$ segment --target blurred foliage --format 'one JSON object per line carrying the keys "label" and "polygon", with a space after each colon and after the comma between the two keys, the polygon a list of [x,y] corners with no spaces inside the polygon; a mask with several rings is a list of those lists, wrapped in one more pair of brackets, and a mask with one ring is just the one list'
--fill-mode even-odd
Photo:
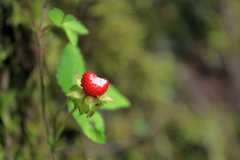
{"label": "blurred foliage", "polygon": [[[59,159],[77,160],[90,157],[94,159],[115,160],[129,159],[200,160],[206,159],[213,160],[240,159],[239,127],[240,95],[240,74],[238,70],[240,66],[239,50],[240,34],[240,0],[225,1],[209,0],[196,1],[190,0],[170,1],[148,0],[75,0],[69,1],[65,0],[53,1],[48,2],[47,13],[53,8],[57,7],[79,19],[89,29],[90,34],[86,36],[81,36],[78,43],[86,61],[87,70],[94,71],[101,77],[107,77],[132,103],[132,107],[113,111],[101,110],[106,122],[106,132],[107,142],[103,144],[96,144],[85,137],[75,121],[71,119],[61,137],[67,140],[57,152]],[[4,0],[0,2],[0,67],[1,75],[0,110],[0,137],[0,156],[8,159],[31,160],[50,159],[49,148],[46,142],[46,137],[41,119],[39,79],[36,51],[37,47],[31,28],[31,21],[30,16],[34,14],[38,23],[42,6],[42,0],[30,1],[34,12],[29,14],[28,1]],[[46,100],[48,122],[50,123],[54,112],[66,99],[58,86],[55,76],[58,64],[59,55],[67,42],[67,37],[59,28],[52,28],[44,34],[43,40],[44,44]],[[62,119],[68,114],[66,109],[58,120],[58,125],[62,124]],[[45,25],[50,24],[50,20],[46,19]]]}

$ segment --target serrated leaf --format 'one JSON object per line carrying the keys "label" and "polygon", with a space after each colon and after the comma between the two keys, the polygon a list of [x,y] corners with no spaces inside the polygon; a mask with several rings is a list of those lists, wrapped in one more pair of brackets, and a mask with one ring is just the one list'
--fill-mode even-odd
{"label": "serrated leaf", "polygon": [[[104,143],[106,141],[106,137],[103,132],[105,127],[104,121],[100,113],[96,112],[91,118],[87,118],[86,116],[81,116],[77,113],[79,112],[74,112],[73,115],[78,124],[80,125],[85,135],[93,141],[99,143]],[[72,110],[74,106],[73,107],[73,103],[69,103],[69,110]],[[92,124],[93,122],[94,124],[94,125]]]}
{"label": "serrated leaf", "polygon": [[56,26],[61,27],[61,23],[62,23],[64,16],[64,12],[63,14],[62,10],[55,8],[50,12],[49,11],[48,16]]}
{"label": "serrated leaf", "polygon": [[78,37],[77,36],[78,34],[83,35],[85,35],[89,33],[88,29],[79,21],[78,22],[77,18],[72,15],[66,15],[64,18],[64,13],[59,9],[56,8],[49,12],[48,17],[52,20],[55,25],[62,28],[65,32],[69,40],[72,44],[74,46],[76,46],[78,41]]}
{"label": "serrated leaf", "polygon": [[71,21],[77,21],[77,18],[72,15],[66,15],[64,18],[63,23]]}
{"label": "serrated leaf", "polygon": [[110,85],[107,92],[105,93],[108,95],[114,100],[114,103],[110,102],[106,102],[106,104],[101,107],[101,109],[105,109],[114,110],[120,108],[125,108],[130,107],[131,104],[129,100],[123,95],[111,84]]}
{"label": "serrated leaf", "polygon": [[73,46],[76,46],[78,41],[77,33],[74,31],[66,27],[63,27],[64,30],[70,42]]}
{"label": "serrated leaf", "polygon": [[73,16],[72,15],[69,15],[65,16],[65,17],[63,21],[62,26],[62,27],[67,35],[68,38],[71,43],[75,46],[77,45],[78,39],[77,34],[85,35],[89,33],[89,32],[85,26]]}
{"label": "serrated leaf", "polygon": [[67,28],[72,30],[76,32],[81,35],[85,35],[89,33],[88,29],[80,22],[78,21],[67,21],[69,22],[64,22],[63,24],[64,28]]}
{"label": "serrated leaf", "polygon": [[64,93],[66,94],[70,93],[70,88],[77,83],[76,82],[75,72],[76,70],[79,74],[83,74],[86,70],[85,67],[85,63],[82,55],[79,49],[80,48],[75,47],[71,44],[70,43],[66,45],[63,52],[61,53],[59,63],[58,71],[56,76],[58,81],[58,83],[61,87]]}

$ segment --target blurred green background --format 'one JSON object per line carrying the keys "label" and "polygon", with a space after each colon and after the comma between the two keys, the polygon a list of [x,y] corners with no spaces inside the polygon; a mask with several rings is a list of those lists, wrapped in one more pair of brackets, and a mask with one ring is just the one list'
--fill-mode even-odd
{"label": "blurred green background", "polygon": [[[111,111],[102,110],[106,125],[107,142],[103,144],[97,144],[85,137],[74,119],[70,120],[62,135],[66,142],[56,151],[60,160],[86,160],[89,156],[96,160],[236,160],[240,159],[240,70],[240,0],[203,0],[199,1],[189,0],[66,0],[49,0],[47,8],[47,12],[56,7],[62,9],[65,13],[75,15],[90,31],[89,35],[80,37],[79,46],[85,58],[88,70],[97,73],[98,76],[108,78],[132,103],[132,107]],[[37,48],[36,40],[31,29],[31,14],[39,21],[42,7],[42,0],[1,0],[0,5],[0,79],[1,83],[0,100],[0,158],[11,160],[36,160],[51,159],[41,116],[41,110]],[[51,123],[53,114],[63,103],[66,99],[57,83],[55,75],[58,65],[59,55],[67,42],[66,36],[61,29],[54,27],[46,31],[43,37],[45,66],[44,75],[44,83],[46,87],[47,120]],[[67,113],[66,109],[58,120],[59,126]],[[29,12],[29,2],[32,7],[34,14]],[[45,25],[50,24],[50,20],[46,17]]]}

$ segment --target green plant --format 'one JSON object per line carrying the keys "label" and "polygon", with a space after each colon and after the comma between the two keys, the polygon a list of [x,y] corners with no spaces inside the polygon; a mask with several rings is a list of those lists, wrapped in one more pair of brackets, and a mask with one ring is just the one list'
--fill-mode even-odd
{"label": "green plant", "polygon": [[[48,143],[50,146],[53,159],[57,159],[55,152],[57,146],[60,145],[60,136],[69,118],[73,116],[85,135],[93,141],[99,143],[103,143],[106,141],[106,137],[104,133],[105,124],[102,115],[97,111],[101,105],[96,109],[91,109],[92,103],[89,103],[87,107],[86,104],[82,103],[82,99],[78,99],[70,94],[78,90],[81,90],[81,86],[76,82],[81,80],[80,79],[79,75],[82,75],[86,70],[85,66],[85,62],[82,55],[80,50],[77,46],[78,40],[78,35],[85,35],[89,33],[88,29],[79,21],[72,15],[67,14],[63,13],[60,9],[54,9],[48,13],[48,16],[55,26],[61,28],[66,34],[69,42],[65,47],[59,58],[59,65],[56,76],[58,81],[58,83],[61,87],[63,92],[70,98],[73,102],[66,100],[66,104],[68,105],[69,113],[66,118],[63,122],[61,126],[57,130],[56,121],[61,110],[66,106],[59,107],[54,116],[53,126],[49,126],[49,124],[47,121],[45,108],[46,108],[44,96],[43,71],[44,67],[43,62],[43,52],[42,37],[44,32],[48,29],[50,25],[46,27],[43,26],[45,16],[46,0],[43,6],[40,26],[37,27],[33,16],[32,18],[33,28],[35,32],[39,50],[40,79],[41,85],[41,92],[42,114],[46,131],[48,138]],[[95,97],[99,100],[106,101],[102,109],[116,109],[124,107],[129,107],[130,103],[128,99],[124,96],[110,83],[107,93],[112,99],[108,97],[100,98]],[[88,113],[88,116],[81,115],[79,114]],[[87,95],[84,95],[85,101]],[[79,112],[75,112],[78,108]],[[91,115],[95,112],[94,116]],[[113,98],[114,102],[111,102]],[[49,131],[53,129],[53,132]]]}

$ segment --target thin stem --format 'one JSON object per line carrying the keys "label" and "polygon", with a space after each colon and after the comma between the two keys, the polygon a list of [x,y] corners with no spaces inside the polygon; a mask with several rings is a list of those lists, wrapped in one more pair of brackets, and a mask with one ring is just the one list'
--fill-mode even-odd
{"label": "thin stem", "polygon": [[[47,0],[45,0],[43,4],[43,6],[42,10],[40,26],[39,25],[40,30],[37,34],[35,31],[35,35],[37,42],[38,46],[38,50],[39,70],[40,79],[41,97],[41,105],[43,121],[45,128],[45,130],[48,137],[49,135],[49,131],[47,123],[46,115],[45,110],[45,90],[43,81],[44,77],[44,73],[43,56],[43,49],[42,38],[42,34],[45,29],[43,31],[43,24],[45,16],[46,15],[44,15],[47,2]],[[33,14],[32,6],[30,0],[28,0],[29,9],[30,11],[30,15],[32,23],[33,28],[36,29],[37,27]],[[54,152],[51,152],[52,158],[53,160],[57,160],[57,158]]]}
{"label": "thin stem", "polygon": [[47,0],[45,0],[43,4],[42,12],[41,17],[40,26],[40,30],[44,29],[43,28],[43,25],[45,17],[45,11],[47,3]]}
{"label": "thin stem", "polygon": [[33,12],[31,2],[30,0],[27,0],[29,8],[31,21],[32,21],[33,28],[36,28],[36,22],[35,21]]}
{"label": "thin stem", "polygon": [[53,151],[55,148],[55,146],[59,139],[62,132],[65,127],[67,122],[72,115],[76,110],[78,108],[74,107],[71,111],[70,114],[69,112],[66,118],[61,126],[57,132],[55,139],[55,140],[53,147]]}
{"label": "thin stem", "polygon": [[42,37],[41,39],[42,35],[42,32],[43,24],[45,16],[45,14],[44,16],[47,0],[45,0],[43,4],[42,12],[41,17],[40,28],[40,32],[36,34],[37,40],[39,51],[39,61],[40,71],[39,69],[40,79],[41,95],[41,101],[42,115],[43,119],[46,132],[47,135],[49,135],[49,131],[47,123],[46,115],[45,110],[45,90],[43,81],[44,77],[44,73],[42,72],[44,72],[43,57],[43,50]]}
{"label": "thin stem", "polygon": [[54,25],[51,24],[49,25],[48,25],[42,28],[41,32],[43,33],[45,31],[52,26]]}
{"label": "thin stem", "polygon": [[[43,81],[44,77],[44,73],[43,56],[43,51],[42,36],[43,30],[42,32],[43,26],[43,24],[45,16],[45,10],[47,2],[47,0],[45,0],[43,4],[43,6],[42,10],[40,26],[39,25],[40,30],[37,34],[35,31],[35,36],[37,41],[38,47],[38,53],[39,59],[38,57],[39,63],[39,71],[40,79],[41,97],[41,103],[42,115],[45,128],[47,136],[49,135],[49,131],[47,123],[46,115],[45,110],[45,90]],[[31,18],[33,28],[35,29],[37,28],[35,20],[33,14],[34,16],[33,12],[31,2],[32,1],[28,0],[28,2]]]}
{"label": "thin stem", "polygon": [[42,115],[45,127],[45,128],[47,135],[49,135],[49,131],[47,123],[46,115],[45,110],[45,88],[43,82],[44,75],[43,74],[44,69],[43,62],[43,48],[42,41],[41,37],[37,35],[37,40],[39,51],[39,64],[40,68],[39,72],[40,76],[40,80],[41,96],[41,101]]}
{"label": "thin stem", "polygon": [[[41,105],[43,122],[44,124],[47,136],[49,136],[49,131],[48,126],[45,109],[45,94],[44,81],[43,83],[44,77],[44,72],[43,55],[43,49],[42,36],[43,32],[49,27],[45,27],[45,29],[43,25],[44,23],[45,15],[45,11],[47,3],[48,0],[45,0],[43,3],[42,11],[41,16],[41,20],[39,26],[39,31],[37,32],[35,32],[35,34],[38,46],[38,53],[39,59],[38,57],[39,63],[39,71],[40,79],[41,97]],[[32,24],[34,29],[38,28],[37,27],[33,14],[32,6],[30,0],[28,0],[28,2],[31,18]],[[57,160],[57,156],[55,155],[54,150],[51,150],[52,159],[55,160]]]}
{"label": "thin stem", "polygon": [[57,120],[57,118],[59,114],[67,104],[67,100],[66,102],[63,102],[65,103],[61,105],[59,109],[58,107],[58,109],[54,116],[53,117],[53,130],[55,136],[56,134],[56,128],[57,124],[56,126]]}

